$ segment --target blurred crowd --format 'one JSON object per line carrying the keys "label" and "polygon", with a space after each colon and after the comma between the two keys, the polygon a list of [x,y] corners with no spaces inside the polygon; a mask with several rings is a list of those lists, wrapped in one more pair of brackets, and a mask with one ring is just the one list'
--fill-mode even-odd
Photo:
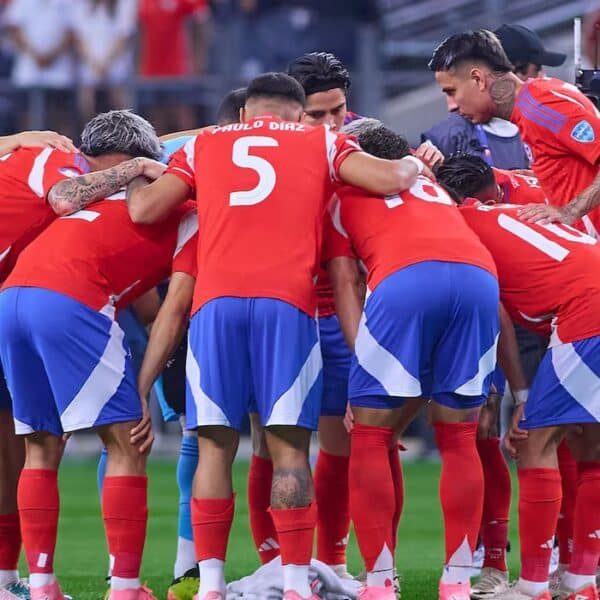
{"label": "blurred crowd", "polygon": [[[25,92],[34,89],[42,90],[46,125],[72,135],[99,110],[135,106],[155,123],[159,131],[190,129],[207,118],[206,107],[177,87],[177,81],[203,78],[208,74],[224,75],[222,70],[232,68],[220,60],[224,52],[231,52],[232,30],[238,42],[236,72],[225,74],[230,78],[248,79],[262,71],[283,68],[288,61],[304,52],[325,47],[351,67],[356,59],[356,34],[361,24],[377,20],[375,2],[367,0],[296,0],[0,0],[0,79],[10,83],[0,97],[0,133],[31,128],[32,111],[19,110],[27,105]],[[158,85],[142,87],[136,84],[151,81]],[[22,93],[7,93],[14,88]]]}

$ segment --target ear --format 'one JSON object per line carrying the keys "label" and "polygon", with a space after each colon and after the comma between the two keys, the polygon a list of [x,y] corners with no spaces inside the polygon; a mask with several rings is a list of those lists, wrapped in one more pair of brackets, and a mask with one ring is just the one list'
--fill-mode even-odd
{"label": "ear", "polygon": [[470,79],[474,82],[478,89],[481,91],[485,90],[486,86],[487,74],[481,67],[476,66],[471,69],[469,75],[470,75]]}

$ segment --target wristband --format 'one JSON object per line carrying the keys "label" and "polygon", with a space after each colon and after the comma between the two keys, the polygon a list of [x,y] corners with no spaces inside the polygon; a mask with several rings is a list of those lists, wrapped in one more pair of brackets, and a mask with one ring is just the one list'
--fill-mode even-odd
{"label": "wristband", "polygon": [[528,398],[529,390],[530,389],[523,389],[521,390],[513,391],[512,394],[515,400],[515,404],[518,406],[526,403]]}
{"label": "wristband", "polygon": [[403,160],[406,160],[412,162],[417,168],[417,174],[419,175],[423,172],[425,164],[418,158],[414,156],[410,155],[403,157]]}

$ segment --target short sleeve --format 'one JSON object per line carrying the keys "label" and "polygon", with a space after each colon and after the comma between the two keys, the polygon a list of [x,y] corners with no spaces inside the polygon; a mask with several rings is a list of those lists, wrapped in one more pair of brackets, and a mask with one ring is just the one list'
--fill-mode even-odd
{"label": "short sleeve", "polygon": [[177,243],[173,257],[172,268],[172,273],[177,272],[184,272],[195,278],[197,274],[196,260],[198,240],[198,218],[195,210],[190,210],[181,219],[178,229]]}
{"label": "short sleeve", "polygon": [[173,153],[169,161],[166,173],[171,173],[180,179],[191,188],[195,189],[195,159],[197,135],[186,142],[180,149]]}
{"label": "short sleeve", "polygon": [[329,170],[331,181],[338,184],[341,180],[339,174],[339,169],[341,165],[348,156],[354,152],[362,151],[358,143],[353,137],[334,132],[327,126],[323,126],[325,129],[327,158],[329,166]]}
{"label": "short sleeve", "polygon": [[39,197],[45,199],[53,186],[62,180],[83,175],[89,173],[91,169],[89,164],[82,154],[65,152],[50,148],[44,148],[35,158],[31,170],[28,177],[28,184],[31,190]]}
{"label": "short sleeve", "polygon": [[335,194],[324,219],[323,240],[321,258],[322,265],[337,257],[347,257],[356,258],[348,235],[341,222],[341,201]]}

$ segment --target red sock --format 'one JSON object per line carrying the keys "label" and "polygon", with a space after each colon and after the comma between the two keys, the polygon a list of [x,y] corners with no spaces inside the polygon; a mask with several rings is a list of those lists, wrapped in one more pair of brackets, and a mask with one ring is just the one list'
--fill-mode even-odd
{"label": "red sock", "polygon": [[56,543],[59,511],[59,494],[56,470],[34,469],[23,469],[19,479],[17,495],[22,537],[30,573],[42,573],[49,574],[53,573],[53,561]]}
{"label": "red sock", "polygon": [[102,492],[102,511],[109,552],[113,566],[111,573],[114,577],[133,579],[139,578],[141,564],[145,541],[148,516],[147,497],[147,476],[107,476],[104,480]]}
{"label": "red sock", "polygon": [[567,443],[564,439],[559,446],[557,452],[562,488],[562,500],[557,527],[557,537],[559,549],[559,563],[563,565],[569,565],[571,561],[573,541],[573,534],[576,492],[578,479],[577,464]]}
{"label": "red sock", "polygon": [[281,549],[281,556],[282,564],[308,565],[311,561],[314,532],[317,520],[317,507],[315,501],[306,507],[286,509],[270,509],[276,529]]}
{"label": "red sock", "polygon": [[269,511],[271,496],[272,478],[273,472],[272,461],[252,454],[248,478],[248,488],[247,492],[250,526],[255,546],[262,564],[269,562],[280,553],[273,519]]}
{"label": "red sock", "polygon": [[484,480],[484,498],[481,537],[485,552],[483,567],[494,568],[503,571],[507,571],[506,558],[506,550],[508,539],[508,525],[511,495],[511,481],[508,466],[500,448],[500,438],[489,438],[482,440],[477,440],[477,447],[483,468]]}
{"label": "red sock", "polygon": [[[476,437],[477,423],[434,423],[435,435],[441,458],[440,497],[444,520],[446,555],[445,565],[464,567],[470,566],[472,559],[472,553],[475,549],[482,517],[484,489],[484,481],[482,468],[476,445]],[[468,548],[464,546],[467,540]]]}
{"label": "red sock", "polygon": [[561,501],[561,484],[560,473],[558,469],[538,468],[534,469],[518,469],[519,485],[519,530],[521,545],[521,577],[526,580],[536,582],[544,582],[548,580],[548,571]]}
{"label": "red sock", "polygon": [[230,530],[233,521],[235,504],[235,495],[225,499],[206,499],[192,498],[191,503],[193,536],[195,545],[197,561],[213,559],[225,560]]}
{"label": "red sock", "polygon": [[314,480],[315,494],[318,512],[317,531],[317,559],[329,565],[340,565],[346,563],[346,549],[350,524],[348,479],[349,457],[331,455],[320,449],[314,472]]}
{"label": "red sock", "polygon": [[395,494],[395,509],[392,521],[392,536],[393,548],[392,553],[394,553],[397,545],[397,540],[398,528],[403,509],[404,497],[403,476],[399,448],[397,443],[393,442],[392,447],[389,452],[389,460]]}
{"label": "red sock", "polygon": [[364,560],[367,571],[372,572],[380,556],[384,554],[386,547],[389,553],[393,553],[394,539],[392,532],[392,524],[396,507],[396,498],[390,463],[390,449],[393,434],[392,429],[355,424],[351,434],[351,451],[349,471],[350,503],[350,512],[361,554]]}
{"label": "red sock", "polygon": [[595,575],[600,557],[600,511],[598,507],[598,500],[600,496],[600,462],[579,462],[578,466],[579,472],[575,509],[573,548],[572,559],[569,568],[569,572],[579,575]]}
{"label": "red sock", "polygon": [[17,569],[21,546],[21,535],[19,517],[18,512],[8,514],[4,514],[0,515],[0,570],[13,571]]}

